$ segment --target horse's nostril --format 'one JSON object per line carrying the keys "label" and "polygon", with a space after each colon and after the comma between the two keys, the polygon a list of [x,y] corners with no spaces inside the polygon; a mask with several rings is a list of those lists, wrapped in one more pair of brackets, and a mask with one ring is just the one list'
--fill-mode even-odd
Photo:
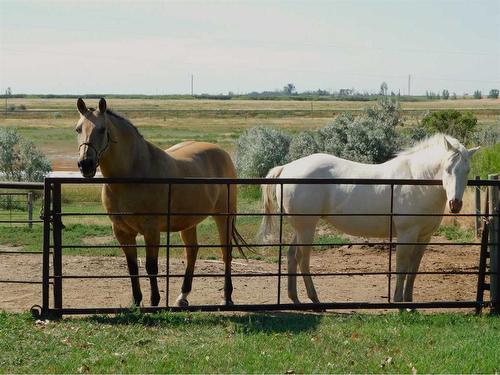
{"label": "horse's nostril", "polygon": [[461,200],[455,198],[455,199],[450,200],[449,203],[450,211],[453,213],[457,213],[461,210],[463,203]]}

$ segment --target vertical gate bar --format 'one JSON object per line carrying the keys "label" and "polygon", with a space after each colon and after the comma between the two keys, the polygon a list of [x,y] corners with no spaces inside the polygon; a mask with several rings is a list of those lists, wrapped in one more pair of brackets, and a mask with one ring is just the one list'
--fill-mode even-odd
{"label": "vertical gate bar", "polygon": [[[230,213],[230,183],[226,184],[227,191],[226,214],[226,238],[225,242],[226,260],[232,262],[232,252],[230,226],[230,222],[231,218]],[[224,286],[226,286],[227,275],[226,274],[226,270],[224,270],[225,277],[224,278]],[[229,267],[229,277],[231,278],[232,267]],[[224,299],[226,299],[226,290],[224,290]],[[224,260],[224,266],[227,264]],[[232,280],[231,285],[232,287]]]}
{"label": "vertical gate bar", "polygon": [[171,192],[172,186],[170,182],[168,185],[167,218],[167,223],[166,246],[166,307],[169,307],[169,299],[170,279],[170,225],[171,217],[170,213],[171,209]]}
{"label": "vertical gate bar", "polygon": [[[497,194],[496,207],[496,212],[495,210],[496,218],[496,230],[495,259],[494,270],[496,273],[495,279],[496,289],[496,297],[494,305],[494,310],[492,311],[496,314],[500,314],[500,253],[500,187],[498,184],[495,189]],[[491,263],[491,257],[490,260]]]}
{"label": "vertical gate bar", "polygon": [[53,186],[53,259],[53,271],[54,277],[53,282],[54,304],[54,309],[62,309],[62,251],[61,247],[62,243],[62,233],[61,210],[61,185],[59,182],[55,182]]}
{"label": "vertical gate bar", "polygon": [[49,279],[50,247],[50,232],[51,210],[51,186],[45,178],[44,185],[43,217],[44,226],[43,224],[43,249],[42,272],[42,317],[47,317],[49,314],[50,304],[49,291]]}
{"label": "vertical gate bar", "polygon": [[[490,186],[490,196],[489,209],[491,217],[490,230],[490,241],[491,245],[490,250],[490,288],[491,312],[496,314],[500,313],[500,259],[500,248],[499,250],[500,237],[499,196],[499,185]],[[500,175],[496,174],[491,174],[488,176],[489,180],[497,181]]]}
{"label": "vertical gate bar", "polygon": [[279,241],[279,257],[278,262],[279,266],[278,273],[278,287],[277,300],[277,304],[280,304],[281,285],[282,269],[282,254],[283,232],[283,183],[280,183],[280,218]]}
{"label": "vertical gate bar", "polygon": [[28,225],[29,229],[32,229],[33,225],[33,191],[32,193],[31,191],[27,193],[28,212],[28,218],[29,222]]}
{"label": "vertical gate bar", "polygon": [[393,214],[394,204],[393,200],[394,190],[394,184],[391,184],[391,189],[390,200],[391,198],[390,207],[390,233],[389,254],[389,259],[388,266],[389,270],[388,277],[388,302],[391,303],[391,288],[392,266],[392,259],[393,237]]}
{"label": "vertical gate bar", "polygon": [[[480,216],[481,212],[481,200],[480,196],[481,192],[480,187],[479,185],[474,187],[475,197],[475,214]],[[475,216],[475,236],[478,237],[480,233],[481,227],[481,217],[479,216]],[[480,180],[480,176],[475,176],[475,180]]]}

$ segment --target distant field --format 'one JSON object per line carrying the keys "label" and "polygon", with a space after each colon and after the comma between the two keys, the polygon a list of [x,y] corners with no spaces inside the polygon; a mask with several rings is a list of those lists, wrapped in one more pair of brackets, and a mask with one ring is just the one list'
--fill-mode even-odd
{"label": "distant field", "polygon": [[[219,109],[242,110],[311,110],[311,101],[273,100],[193,100],[149,99],[108,99],[110,106],[119,110],[133,109],[152,110],[215,110]],[[401,102],[402,110],[451,109],[449,108],[474,110],[489,109],[500,111],[500,99],[461,99],[459,100],[440,100],[409,102]],[[67,110],[76,109],[76,99],[37,99],[16,98],[8,101],[16,106],[25,105],[28,110]],[[374,104],[374,102],[352,101],[313,101],[313,110],[358,110]],[[88,106],[98,104],[96,99],[87,99]]]}
{"label": "distant field", "polygon": [[[324,126],[342,111],[360,111],[364,108],[374,106],[375,102],[323,101],[220,100],[172,100],[150,99],[112,99],[108,99],[109,106],[124,114],[137,126],[145,138],[163,148],[185,140],[202,140],[216,143],[228,151],[233,153],[235,141],[242,132],[254,126],[267,126],[285,129],[292,132],[318,128]],[[22,99],[12,99],[7,102],[18,107],[24,104],[26,111],[0,112],[0,126],[16,127],[22,135],[31,139],[47,154],[55,170],[75,170],[77,148],[74,127],[78,118],[75,99]],[[451,108],[474,111],[481,125],[496,123],[500,115],[500,100],[486,99],[478,100],[459,100],[412,102],[401,103],[406,126],[413,126],[429,110],[447,109]],[[90,99],[86,100],[88,107],[97,105],[97,100]]]}

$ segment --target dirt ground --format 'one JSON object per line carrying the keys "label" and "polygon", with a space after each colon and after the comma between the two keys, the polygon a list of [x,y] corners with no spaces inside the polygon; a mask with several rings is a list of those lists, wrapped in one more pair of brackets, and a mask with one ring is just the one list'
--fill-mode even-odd
{"label": "dirt ground", "polygon": [[[129,278],[121,279],[67,279],[63,281],[63,306],[68,307],[107,307],[130,306],[132,299]],[[321,302],[387,302],[388,279],[385,275],[370,276],[317,276],[313,278]],[[348,272],[385,271],[388,267],[388,247],[344,246],[313,253],[311,261],[311,272]],[[278,271],[278,263],[254,260],[238,260],[233,262],[234,303],[240,304],[277,303],[277,277],[237,277],[237,273],[265,273]],[[420,302],[445,300],[450,301],[475,301],[477,275],[418,275],[415,285],[414,300]],[[429,245],[419,271],[477,271],[479,258],[479,246],[466,247],[454,245],[445,246]],[[125,257],[66,256],[63,260],[63,275],[128,275]],[[41,255],[17,254],[0,254],[0,279],[17,280],[41,280]],[[0,309],[8,311],[25,311],[35,304],[41,304],[41,285],[19,284],[0,284]],[[192,292],[189,297],[190,305],[217,304],[222,300],[223,277],[199,277],[194,279]],[[198,260],[195,274],[223,274],[223,263],[215,260]],[[182,278],[171,278],[169,301],[172,305],[180,291]],[[184,270],[183,259],[171,259],[170,274],[182,275]],[[145,307],[149,305],[149,279],[141,279]],[[308,302],[303,282],[299,277],[299,298],[304,302]],[[285,276],[281,283],[281,301],[288,303]],[[159,280],[162,299],[160,305],[165,305],[166,283],[164,278]],[[160,258],[160,273],[166,273],[165,258]],[[145,259],[140,259],[140,272],[145,275]],[[282,269],[286,273],[286,259],[284,255]],[[445,239],[434,237],[433,242],[441,242]],[[391,296],[396,282],[393,276]],[[395,265],[395,254],[393,254],[393,270]]]}

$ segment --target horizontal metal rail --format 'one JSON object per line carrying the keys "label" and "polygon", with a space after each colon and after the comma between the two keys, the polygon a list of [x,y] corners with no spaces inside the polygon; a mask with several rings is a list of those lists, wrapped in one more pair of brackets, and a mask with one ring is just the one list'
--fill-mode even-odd
{"label": "horizontal metal rail", "polygon": [[0,224],[21,224],[38,223],[43,223],[43,220],[0,220]]}
{"label": "horizontal metal rail", "polygon": [[[336,247],[347,246],[367,246],[371,247],[376,246],[390,246],[390,243],[386,242],[366,242],[332,243],[285,243],[259,244],[250,243],[246,245],[249,247],[276,247],[280,245],[283,246],[324,246]],[[135,247],[140,248],[145,248],[147,245],[137,244],[111,245],[63,245],[59,247],[62,249],[78,248],[85,249],[110,249],[114,248],[118,249]],[[173,244],[169,244],[169,248],[217,248],[234,247],[234,245],[216,244],[201,244],[195,245]],[[482,244],[478,242],[429,242],[428,245],[443,246],[454,246],[458,245],[465,246],[479,246]],[[392,245],[418,245],[423,244],[420,242],[393,242]],[[166,244],[159,244],[155,247],[166,247]],[[496,245],[496,243],[486,243],[486,245]],[[52,244],[50,248],[55,248]]]}
{"label": "horizontal metal rail", "polygon": [[[300,178],[196,178],[99,178],[85,179],[81,178],[61,177],[49,177],[44,180],[49,184],[154,184],[167,184],[178,185],[201,184],[219,184],[242,185],[274,185],[285,184],[315,185],[334,184],[341,185],[345,184],[350,185],[411,185],[420,186],[425,185],[434,186],[442,186],[442,180],[426,179],[367,179],[345,178],[312,178],[307,180]],[[500,186],[500,180],[477,180],[468,180],[468,186]]]}
{"label": "horizontal metal rail", "polygon": [[0,250],[0,254],[43,254],[43,251],[27,251],[17,250],[19,251],[13,250]]}
{"label": "horizontal metal rail", "polygon": [[18,182],[0,181],[0,189],[14,189],[19,190],[17,189],[34,190],[42,190],[44,189],[44,185],[43,183],[23,182]]}
{"label": "horizontal metal rail", "polygon": [[7,284],[5,283],[14,284],[35,284],[39,285],[43,283],[42,281],[38,281],[22,280],[0,280],[0,283]]}
{"label": "horizontal metal rail", "polygon": [[[414,309],[447,308],[468,308],[485,307],[489,306],[489,302],[465,301],[437,301],[435,302],[393,302],[389,303],[349,302],[327,303],[320,303],[316,304],[312,303],[290,304],[283,303],[277,304],[246,304],[224,305],[194,305],[182,307],[173,306],[169,307],[142,307],[137,309],[143,313],[152,313],[164,311],[177,312],[185,311],[190,312],[200,311],[211,312],[225,311],[230,312],[244,311],[248,312],[267,311],[309,311],[359,309],[406,309],[410,308]],[[56,315],[77,315],[100,314],[115,314],[126,313],[137,310],[128,308],[114,308],[100,307],[98,308],[70,308],[50,309]]]}
{"label": "horizontal metal rail", "polygon": [[[493,217],[500,216],[498,213],[484,214],[471,213],[471,214],[454,214],[438,213],[434,214],[414,213],[357,213],[327,213],[318,215],[313,213],[264,213],[243,213],[239,212],[233,213],[203,212],[195,212],[191,213],[181,212],[171,212],[169,216],[243,216],[257,216],[261,217],[265,216],[286,217],[296,217],[294,216],[303,217],[313,216],[328,217],[365,217],[367,216],[382,217],[398,216],[403,217],[486,217]],[[79,213],[75,212],[57,212],[53,215],[62,217],[69,216],[147,216],[168,216],[169,212],[113,212],[109,213],[101,212],[83,212]]]}
{"label": "horizontal metal rail", "polygon": [[[415,272],[379,271],[360,271],[358,272],[328,272],[306,273],[289,273],[285,272],[277,273],[273,272],[253,273],[232,273],[232,277],[275,277],[280,275],[283,276],[316,276],[320,277],[343,276],[349,277],[356,276],[363,276],[367,275],[372,276],[403,275],[411,275],[413,274],[418,275],[478,275],[480,271],[419,271]],[[133,279],[137,279],[155,277],[167,277],[180,278],[184,277],[184,274],[172,274],[174,273],[162,274],[144,275],[72,275],[50,276],[49,279]],[[225,276],[224,274],[210,273],[197,273],[192,276],[195,278],[221,278]],[[487,275],[496,275],[496,272],[486,272]]]}

